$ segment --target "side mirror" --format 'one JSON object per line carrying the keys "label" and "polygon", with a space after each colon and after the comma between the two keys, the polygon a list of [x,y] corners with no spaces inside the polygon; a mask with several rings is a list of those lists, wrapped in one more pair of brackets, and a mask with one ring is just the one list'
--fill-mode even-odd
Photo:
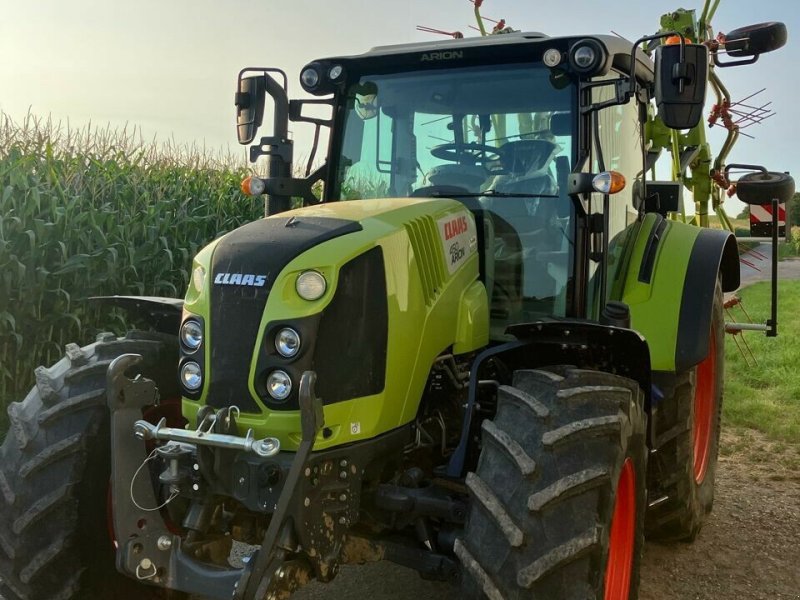
{"label": "side mirror", "polygon": [[704,106],[708,72],[708,51],[705,45],[698,44],[673,44],[660,46],[656,49],[655,68],[655,95],[659,118],[671,129],[691,129],[701,121]]}
{"label": "side mirror", "polygon": [[256,75],[258,76],[240,77],[238,83],[238,90],[235,96],[235,103],[237,111],[237,133],[239,143],[244,145],[252,142],[258,129],[262,123],[265,104],[266,80],[266,75]]}

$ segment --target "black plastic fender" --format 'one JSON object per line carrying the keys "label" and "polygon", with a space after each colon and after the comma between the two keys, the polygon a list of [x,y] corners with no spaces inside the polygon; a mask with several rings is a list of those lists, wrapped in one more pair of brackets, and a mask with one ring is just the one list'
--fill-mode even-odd
{"label": "black plastic fender", "polygon": [[144,320],[152,326],[155,331],[177,335],[179,330],[184,300],[175,298],[143,296],[100,296],[89,298],[89,301],[105,305],[120,307],[136,318]]}
{"label": "black plastic fender", "polygon": [[739,258],[736,239],[732,233],[721,230],[703,228],[697,237],[691,251],[689,263],[686,272],[681,299],[675,355],[675,370],[679,372],[698,364],[707,356],[709,336],[701,333],[710,331],[716,279],[720,278],[723,292],[733,292],[740,286],[740,275]]}
{"label": "black plastic fender", "polygon": [[[645,398],[645,409],[650,411],[651,395],[651,373],[650,354],[646,340],[637,331],[581,320],[564,319],[524,323],[511,326],[506,331],[518,340],[487,348],[475,358],[471,367],[468,397],[460,441],[445,470],[447,477],[462,478],[471,435],[473,410],[478,400],[481,367],[491,358],[500,359],[507,369],[509,376],[514,370],[559,365],[570,365],[618,374],[636,381],[642,390]],[[508,384],[511,380],[494,382],[496,384]]]}

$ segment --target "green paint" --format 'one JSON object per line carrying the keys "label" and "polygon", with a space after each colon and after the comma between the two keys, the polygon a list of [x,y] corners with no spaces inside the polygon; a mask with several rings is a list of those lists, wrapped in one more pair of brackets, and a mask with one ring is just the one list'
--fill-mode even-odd
{"label": "green paint", "polygon": [[[334,203],[292,211],[273,218],[308,215],[359,220],[364,230],[327,241],[306,251],[292,260],[278,276],[269,295],[260,325],[255,348],[251,349],[250,381],[256,366],[256,352],[263,347],[263,337],[268,322],[301,317],[322,312],[334,295],[341,267],[357,256],[377,246],[382,249],[386,268],[389,320],[386,384],[382,393],[325,406],[325,423],[333,432],[327,439],[319,438],[316,447],[320,449],[370,438],[408,423],[415,418],[430,369],[436,357],[445,352],[463,353],[473,351],[488,344],[488,302],[484,285],[478,281],[479,257],[476,249],[451,275],[445,261],[445,248],[439,235],[437,220],[464,216],[474,229],[474,219],[462,204],[452,200],[392,199]],[[256,437],[277,436],[285,449],[295,450],[300,440],[300,420],[298,411],[271,411],[262,405],[252,388],[250,393],[261,409],[261,414],[242,413],[238,420],[243,428],[253,428]],[[297,274],[309,269],[316,269],[324,274],[329,284],[324,297],[312,302],[304,301],[294,292]],[[204,316],[208,324],[210,313],[206,294],[189,291],[185,310]],[[204,396],[197,402],[183,399],[183,415],[193,424]],[[208,247],[197,256],[196,264],[210,265],[213,247]],[[206,364],[206,379],[210,376],[209,364]]]}
{"label": "green paint", "polygon": [[644,336],[650,347],[651,369],[661,371],[674,371],[678,327],[685,276],[694,243],[700,232],[700,228],[673,221],[668,221],[658,246],[651,283],[640,282],[638,278],[640,267],[644,258],[648,236],[658,220],[655,214],[647,214],[635,242],[627,274],[622,300],[630,306],[632,327]]}
{"label": "green paint", "polygon": [[661,16],[660,22],[661,28],[660,32],[676,31],[688,38],[694,43],[698,42],[697,27],[697,23],[695,10],[679,9]]}

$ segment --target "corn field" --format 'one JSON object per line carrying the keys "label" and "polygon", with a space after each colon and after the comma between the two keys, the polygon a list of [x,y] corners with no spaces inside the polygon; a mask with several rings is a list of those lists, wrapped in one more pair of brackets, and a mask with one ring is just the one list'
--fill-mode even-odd
{"label": "corn field", "polygon": [[39,364],[49,365],[61,356],[66,342],[90,342],[98,330],[120,331],[126,327],[123,314],[91,306],[87,298],[98,295],[125,294],[182,297],[187,284],[192,256],[205,244],[221,234],[261,215],[262,205],[239,193],[239,184],[245,172],[244,164],[237,165],[231,158],[216,158],[201,149],[144,142],[136,131],[92,128],[73,129],[30,116],[18,124],[0,113],[0,404],[22,396],[32,383],[32,370]]}

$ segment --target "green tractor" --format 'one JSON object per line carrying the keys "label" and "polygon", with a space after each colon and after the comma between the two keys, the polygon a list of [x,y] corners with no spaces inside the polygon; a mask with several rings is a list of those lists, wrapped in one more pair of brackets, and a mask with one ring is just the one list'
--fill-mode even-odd
{"label": "green tractor", "polygon": [[[698,127],[709,70],[709,48],[671,30],[633,43],[611,36],[560,37],[521,33],[376,48],[366,54],[316,60],[301,71],[301,84],[316,99],[288,100],[285,74],[272,68],[240,72],[236,97],[239,142],[250,145],[266,111],[273,115],[273,130],[250,147],[252,161],[266,155],[270,174],[242,184],[251,195],[265,195],[267,216],[214,240],[194,258],[186,300],[124,296],[103,299],[148,320],[152,331],[102,335],[90,346],[69,345],[60,363],[36,370],[36,387],[9,410],[11,427],[0,454],[0,590],[5,600],[92,598],[284,598],[309,580],[330,581],[342,565],[387,559],[462,587],[464,598],[636,598],[643,539],[690,540],[696,536],[713,503],[723,385],[723,293],[739,287],[739,254],[732,234],[679,222],[683,182],[647,180],[656,152],[649,133]],[[289,121],[330,128],[324,165],[303,178],[294,176]],[[787,175],[768,173],[748,177],[741,188],[754,203],[784,198],[794,185]],[[752,56],[781,45],[778,23],[765,43],[763,26],[746,34],[761,45],[738,44],[740,55]]]}

